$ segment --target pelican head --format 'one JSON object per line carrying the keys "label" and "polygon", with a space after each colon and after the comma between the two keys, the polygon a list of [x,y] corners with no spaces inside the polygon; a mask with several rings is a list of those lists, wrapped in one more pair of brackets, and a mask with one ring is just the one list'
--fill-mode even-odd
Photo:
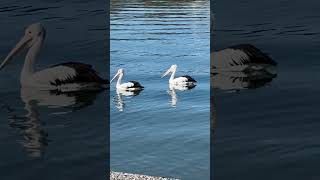
{"label": "pelican head", "polygon": [[114,77],[111,79],[110,84],[117,76],[122,75],[124,74],[124,70],[122,68],[118,69],[118,70]]}
{"label": "pelican head", "polygon": [[169,74],[170,73],[172,73],[176,71],[177,67],[177,66],[175,63],[174,65],[170,65],[172,66],[160,77],[162,78]]}
{"label": "pelican head", "polygon": [[6,66],[11,60],[12,58],[20,52],[25,49],[29,49],[30,48],[38,42],[40,41],[40,46],[42,41],[45,37],[46,32],[45,29],[42,24],[38,23],[33,23],[35,24],[32,24],[26,28],[24,36],[21,39],[16,45],[10,52],[0,66],[0,70]]}

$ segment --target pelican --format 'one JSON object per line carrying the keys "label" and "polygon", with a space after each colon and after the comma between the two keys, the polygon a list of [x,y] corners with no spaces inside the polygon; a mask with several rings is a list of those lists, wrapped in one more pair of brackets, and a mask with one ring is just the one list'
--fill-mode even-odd
{"label": "pelican", "polygon": [[271,74],[276,74],[275,68],[278,64],[273,60],[266,54],[262,52],[254,46],[249,44],[241,44],[233,46],[228,48],[211,53],[211,59],[213,63],[213,71],[218,72],[229,71],[244,72],[248,73],[256,71],[264,71]]}
{"label": "pelican", "polygon": [[197,81],[192,78],[192,77],[187,75],[175,78],[175,76],[174,78],[177,69],[177,65],[175,64],[171,66],[161,77],[162,78],[164,77],[170,73],[171,73],[171,75],[169,81],[169,85],[173,85],[186,86],[195,86],[195,85]]}
{"label": "pelican", "polygon": [[20,83],[22,87],[28,87],[35,88],[43,90],[57,90],[62,92],[66,92],[84,90],[90,90],[103,89],[107,88],[109,82],[99,76],[97,72],[93,69],[91,65],[86,64],[82,63],[72,62],[61,63],[39,71],[36,71],[34,66],[38,55],[43,44],[46,35],[46,31],[43,25],[39,23],[34,23],[26,28],[25,33],[23,37],[11,51],[0,65],[0,70],[4,68],[13,58],[17,54],[24,49],[28,49],[25,59],[24,65],[20,75]]}
{"label": "pelican", "polygon": [[112,79],[111,78],[110,84],[117,76],[118,78],[116,85],[117,91],[140,91],[144,89],[144,88],[139,82],[135,81],[129,81],[126,83],[121,84],[121,81],[124,75],[124,70],[121,68],[120,68],[115,75]]}

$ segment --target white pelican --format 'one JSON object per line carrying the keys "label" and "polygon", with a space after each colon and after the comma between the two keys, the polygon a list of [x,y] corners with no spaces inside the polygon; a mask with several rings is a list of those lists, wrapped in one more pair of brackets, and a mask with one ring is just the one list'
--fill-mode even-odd
{"label": "white pelican", "polygon": [[129,81],[126,83],[121,84],[121,81],[124,75],[124,71],[121,67],[121,69],[119,69],[115,75],[112,79],[111,78],[110,84],[117,76],[118,78],[116,85],[117,91],[140,91],[144,89],[144,88],[139,82],[135,81]]}
{"label": "white pelican", "polygon": [[275,66],[278,64],[273,60],[266,54],[262,52],[257,48],[252,45],[248,44],[241,44],[237,45],[215,52],[211,53],[211,62],[213,62],[213,72],[232,71],[252,72],[255,71],[265,71],[271,74],[276,74]]}
{"label": "white pelican", "polygon": [[171,75],[169,81],[169,85],[173,85],[186,86],[195,86],[195,85],[197,81],[195,80],[191,77],[187,75],[175,78],[176,68],[177,70],[177,65],[173,64],[175,65],[173,65],[160,77],[162,78],[164,77],[170,73],[171,73]]}
{"label": "white pelican", "polygon": [[35,71],[34,65],[36,61],[38,55],[43,44],[46,34],[45,28],[39,23],[35,23],[26,28],[25,33],[23,37],[11,51],[2,63],[1,62],[0,69],[5,67],[15,55],[24,49],[28,49],[22,71],[21,70],[20,81],[22,87],[30,87],[39,89],[44,90],[58,90],[62,92],[84,90],[102,89],[107,88],[108,81],[100,77],[96,71],[92,69],[91,65],[81,63],[73,62],[69,62],[55,65],[43,70],[39,71]]}

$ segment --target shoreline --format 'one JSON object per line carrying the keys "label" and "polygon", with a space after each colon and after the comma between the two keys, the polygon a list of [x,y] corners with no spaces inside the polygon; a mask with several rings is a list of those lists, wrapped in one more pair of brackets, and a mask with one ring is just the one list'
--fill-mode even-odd
{"label": "shoreline", "polygon": [[128,173],[118,172],[110,171],[110,180],[180,180],[178,179],[170,178],[160,177],[150,176],[138,174],[134,174]]}

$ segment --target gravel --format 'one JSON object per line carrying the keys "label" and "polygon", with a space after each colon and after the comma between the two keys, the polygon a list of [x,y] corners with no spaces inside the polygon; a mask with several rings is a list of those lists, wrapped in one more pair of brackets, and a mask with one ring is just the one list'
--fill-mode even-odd
{"label": "gravel", "polygon": [[149,176],[145,175],[133,174],[118,172],[110,172],[110,180],[179,180],[177,179],[176,179],[160,177]]}

